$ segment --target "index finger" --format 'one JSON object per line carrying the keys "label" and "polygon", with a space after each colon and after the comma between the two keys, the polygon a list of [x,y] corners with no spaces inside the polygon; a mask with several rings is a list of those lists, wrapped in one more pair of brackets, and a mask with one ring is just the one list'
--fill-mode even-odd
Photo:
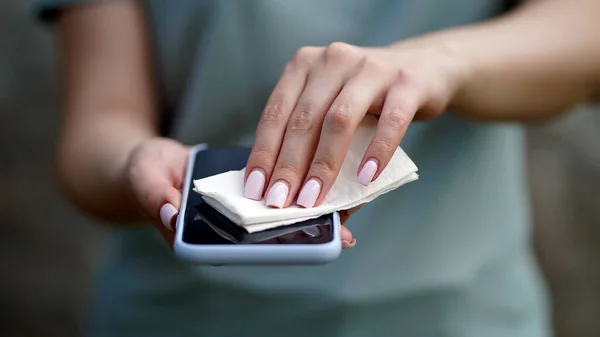
{"label": "index finger", "polygon": [[321,203],[331,188],[338,175],[344,160],[355,130],[364,117],[371,104],[377,97],[383,88],[383,81],[377,76],[365,73],[350,80],[342,90],[332,105],[325,118],[318,146],[305,180],[304,185],[297,198],[297,204],[303,207],[309,208]]}
{"label": "index finger", "polygon": [[304,47],[298,51],[291,62],[286,66],[280,79],[269,99],[259,121],[253,146],[246,166],[244,196],[251,199],[260,200],[263,196],[265,187],[268,183],[267,177],[270,177],[280,151],[289,117],[294,109],[307,81],[308,68],[317,51],[316,47]]}

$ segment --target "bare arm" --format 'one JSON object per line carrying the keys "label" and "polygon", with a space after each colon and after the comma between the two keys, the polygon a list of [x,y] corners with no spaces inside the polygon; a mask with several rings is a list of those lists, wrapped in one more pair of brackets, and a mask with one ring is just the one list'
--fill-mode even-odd
{"label": "bare arm", "polygon": [[58,29],[63,72],[65,101],[58,160],[58,173],[61,186],[67,196],[86,212],[103,219],[120,221],[134,219],[139,215],[125,191],[122,171],[129,153],[137,144],[158,134],[157,127],[158,121],[154,97],[150,62],[142,9],[133,2],[107,2],[93,5],[75,6],[63,12],[60,18]]}
{"label": "bare arm", "polygon": [[411,121],[416,118],[435,118],[448,108],[470,119],[519,121],[532,120],[553,116],[582,101],[591,99],[600,82],[600,28],[598,24],[599,0],[532,0],[511,13],[487,22],[447,29],[382,47],[368,48],[336,43],[323,47],[301,48],[287,65],[263,112],[247,167],[246,196],[258,200],[264,195],[268,206],[282,208],[296,202],[305,207],[320,206],[338,176],[354,131],[367,112],[380,115],[377,129],[357,170],[357,181],[366,186],[378,178],[399,145]]}
{"label": "bare arm", "polygon": [[459,28],[431,35],[430,38],[442,40],[466,61],[468,70],[463,84],[457,94],[450,102],[450,107],[466,117],[490,120],[531,120],[555,115],[575,104],[593,98],[600,84],[600,0],[532,0],[503,17],[474,26]]}

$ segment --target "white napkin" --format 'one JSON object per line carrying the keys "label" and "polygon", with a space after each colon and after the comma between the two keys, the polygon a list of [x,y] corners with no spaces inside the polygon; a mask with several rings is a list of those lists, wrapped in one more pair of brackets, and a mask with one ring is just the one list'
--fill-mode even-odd
{"label": "white napkin", "polygon": [[243,227],[250,233],[261,231],[310,219],[339,210],[346,210],[370,201],[407,183],[418,179],[417,167],[399,146],[389,163],[377,179],[366,186],[358,183],[357,178],[358,167],[366,150],[374,135],[377,124],[377,119],[369,115],[358,127],[354,135],[340,172],[334,184],[321,205],[311,208],[304,208],[293,205],[289,207],[280,209],[266,207],[264,200],[258,201],[245,198],[243,182],[245,169],[237,171],[231,171],[194,181],[194,191],[201,194],[203,198],[207,203],[238,225]]}

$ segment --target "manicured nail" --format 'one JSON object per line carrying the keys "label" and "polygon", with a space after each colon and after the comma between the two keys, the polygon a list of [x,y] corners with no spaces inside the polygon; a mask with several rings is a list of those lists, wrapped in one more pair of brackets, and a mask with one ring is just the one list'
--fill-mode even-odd
{"label": "manicured nail", "polygon": [[358,182],[363,185],[366,186],[371,182],[377,171],[378,167],[378,165],[376,161],[372,159],[369,159],[363,166],[359,173],[358,178]]}
{"label": "manicured nail", "polygon": [[344,249],[353,248],[356,244],[356,239],[353,238],[351,242],[349,242],[345,240],[342,241],[342,248]]}
{"label": "manicured nail", "polygon": [[167,229],[172,230],[173,230],[172,222],[176,215],[177,215],[178,211],[172,204],[168,203],[166,203],[161,207],[160,212],[160,217],[163,224]]}
{"label": "manicured nail", "polygon": [[255,169],[249,175],[245,185],[244,196],[247,198],[255,200],[261,200],[263,195],[265,180],[265,175],[261,170]]}
{"label": "manicured nail", "polygon": [[266,201],[266,205],[270,207],[281,208],[284,206],[288,196],[289,190],[288,184],[282,181],[277,181],[271,188],[268,193]]}
{"label": "manicured nail", "polygon": [[321,189],[321,183],[316,179],[311,179],[306,182],[304,186],[301,190],[297,199],[297,204],[302,207],[309,208],[313,207],[320,193]]}

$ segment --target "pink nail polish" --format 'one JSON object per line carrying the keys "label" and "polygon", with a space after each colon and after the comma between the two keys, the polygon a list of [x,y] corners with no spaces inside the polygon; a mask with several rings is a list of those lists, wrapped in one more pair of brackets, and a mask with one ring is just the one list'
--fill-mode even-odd
{"label": "pink nail polish", "polygon": [[373,159],[369,159],[363,166],[359,173],[358,178],[358,182],[363,185],[366,186],[370,184],[377,171],[378,167],[378,166],[377,162]]}
{"label": "pink nail polish", "polygon": [[266,205],[270,207],[281,208],[284,206],[288,196],[289,190],[288,184],[282,181],[277,181],[271,188],[268,193],[266,201]]}
{"label": "pink nail polish", "polygon": [[321,183],[316,179],[311,179],[306,182],[304,186],[301,190],[297,199],[297,204],[302,207],[309,208],[313,207],[320,193],[321,189]]}
{"label": "pink nail polish", "polygon": [[173,220],[173,218],[177,215],[178,211],[172,204],[168,203],[166,203],[161,207],[160,212],[159,211],[162,224],[169,230],[173,230],[173,225],[172,227],[171,223]]}
{"label": "pink nail polish", "polygon": [[261,200],[263,195],[264,187],[266,179],[264,174],[261,170],[255,169],[249,175],[245,185],[244,196],[247,198],[255,200]]}

